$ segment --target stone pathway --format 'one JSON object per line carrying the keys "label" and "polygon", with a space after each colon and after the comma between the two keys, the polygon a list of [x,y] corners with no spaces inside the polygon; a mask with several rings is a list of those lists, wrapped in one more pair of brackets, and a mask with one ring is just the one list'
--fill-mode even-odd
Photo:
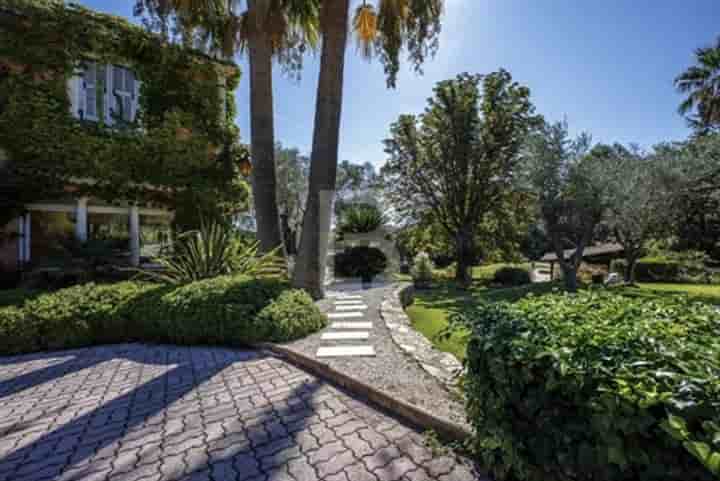
{"label": "stone pathway", "polygon": [[[324,331],[284,345],[288,349],[308,357],[318,357],[319,352],[330,357],[323,357],[319,360],[336,370],[365,383],[387,394],[423,409],[427,412],[470,429],[466,421],[463,402],[456,393],[448,389],[434,377],[424,370],[415,359],[404,352],[396,345],[386,324],[380,315],[381,304],[397,286],[396,284],[375,284],[371,289],[363,290],[359,283],[345,283],[328,287],[327,298],[318,303],[321,309],[331,316],[331,326]],[[338,311],[336,306],[349,305],[349,301],[361,302],[368,307],[362,310],[362,317],[352,318],[340,318],[332,316],[353,311]],[[360,355],[370,351],[356,351],[351,355],[336,355],[342,351],[328,351],[324,348],[339,346],[371,346],[374,355]],[[367,339],[331,340],[326,335],[338,332],[367,332]]]}
{"label": "stone pathway", "polygon": [[345,322],[344,319],[365,319],[368,307],[364,300],[362,295],[340,294],[334,294],[329,297],[333,305],[333,311],[327,314],[331,323],[329,327],[320,337],[321,343],[315,354],[317,358],[376,356],[374,349],[368,342],[373,323],[360,321],[352,322]]}
{"label": "stone pathway", "polygon": [[121,345],[0,359],[0,481],[56,480],[61,481],[180,481],[359,481],[464,480],[479,479],[471,463],[447,453],[433,451],[419,432],[282,360],[259,352],[218,348]]}

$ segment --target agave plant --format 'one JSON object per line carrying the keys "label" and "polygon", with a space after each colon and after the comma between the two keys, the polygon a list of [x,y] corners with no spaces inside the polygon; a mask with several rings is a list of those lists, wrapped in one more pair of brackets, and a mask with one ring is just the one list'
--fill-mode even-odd
{"label": "agave plant", "polygon": [[277,250],[260,255],[258,241],[247,243],[237,238],[230,227],[218,222],[207,222],[202,220],[200,229],[181,234],[174,243],[172,252],[161,256],[156,260],[163,268],[157,272],[144,272],[152,278],[170,284],[182,284],[229,274],[237,274],[255,277],[280,277],[286,275],[283,259],[277,254]]}
{"label": "agave plant", "polygon": [[341,233],[369,233],[374,231],[381,227],[386,221],[385,217],[376,206],[367,204],[361,204],[348,207],[342,214],[343,218],[340,227]]}

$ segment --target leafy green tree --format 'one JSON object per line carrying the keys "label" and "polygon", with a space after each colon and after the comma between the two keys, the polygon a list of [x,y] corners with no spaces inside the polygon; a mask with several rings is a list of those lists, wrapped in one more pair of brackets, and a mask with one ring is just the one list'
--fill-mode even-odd
{"label": "leafy green tree", "polygon": [[[566,123],[549,124],[545,123],[528,140],[526,156],[529,185],[537,198],[539,213],[562,271],[567,289],[572,292],[577,290],[577,274],[585,248],[592,243],[594,232],[605,212],[605,192],[602,178],[598,173],[601,169],[602,151],[590,152],[590,137],[584,134],[573,140],[569,138]],[[570,253],[566,251],[567,245],[571,246]]]}
{"label": "leafy green tree", "polygon": [[172,22],[186,46],[204,45],[210,50],[231,58],[237,53],[247,50],[250,69],[251,151],[253,168],[251,176],[260,249],[268,253],[283,244],[277,198],[272,77],[272,63],[274,56],[285,66],[298,71],[301,67],[302,54],[307,47],[315,47],[319,39],[319,0],[249,0],[242,2],[235,0],[136,0],[136,14],[146,13],[150,19],[145,23],[152,27],[158,27],[167,38],[168,22]]}
{"label": "leafy green tree", "polygon": [[431,215],[453,241],[457,260],[456,279],[461,285],[468,286],[471,282],[470,268],[475,258],[477,228],[494,212],[505,206],[506,200],[515,192],[514,187],[520,159],[519,152],[526,136],[537,119],[533,113],[529,89],[514,82],[508,72],[502,70],[485,76],[464,74],[438,84],[426,110],[421,116],[403,115],[391,127],[391,137],[385,141],[388,161],[381,171],[385,192],[396,210],[413,218]]}
{"label": "leafy green tree", "polygon": [[630,283],[635,282],[635,266],[638,260],[643,254],[648,242],[654,238],[669,233],[671,224],[667,220],[671,218],[672,196],[671,185],[665,182],[664,165],[657,157],[643,153],[636,147],[626,148],[621,145],[607,146],[603,145],[593,148],[596,157],[602,157],[605,168],[600,172],[605,176],[604,203],[607,207],[606,223],[610,229],[612,236],[624,249],[625,263],[624,281]]}
{"label": "leafy green tree", "polygon": [[304,203],[307,193],[307,187],[309,171],[309,158],[301,154],[297,148],[284,148],[279,142],[276,146],[275,155],[278,181],[277,188],[277,196],[280,215],[280,221],[286,252],[291,255],[297,254],[297,234],[302,221]]}
{"label": "leafy green tree", "polygon": [[720,127],[720,36],[713,46],[698,48],[695,52],[696,63],[690,67],[675,79],[675,86],[680,93],[688,95],[686,99],[680,104],[679,111],[682,115],[686,115],[691,126],[701,130],[714,129]]}
{"label": "leafy green tree", "polygon": [[666,220],[673,223],[678,249],[701,250],[720,260],[720,133],[712,133],[693,138],[685,142],[659,145],[655,147],[655,155],[663,166],[664,181],[667,191],[672,193],[672,209]]}

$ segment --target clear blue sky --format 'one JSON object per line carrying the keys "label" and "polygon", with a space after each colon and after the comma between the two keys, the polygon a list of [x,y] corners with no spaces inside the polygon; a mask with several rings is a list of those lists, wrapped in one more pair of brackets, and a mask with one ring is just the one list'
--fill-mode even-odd
{"label": "clear blue sky", "polygon": [[[537,111],[550,120],[567,118],[572,132],[588,131],[596,141],[634,143],[647,147],[661,141],[683,139],[690,133],[676,110],[681,98],[673,89],[672,79],[691,63],[694,48],[710,43],[720,32],[720,3],[716,0],[447,0],[440,47],[437,57],[426,64],[424,77],[405,70],[400,75],[397,90],[387,90],[381,65],[366,62],[356,54],[354,42],[348,46],[340,153],[340,159],[380,164],[385,160],[381,140],[386,137],[390,123],[403,113],[421,113],[434,84],[462,72],[486,73],[502,67],[510,71],[516,80],[530,87]],[[277,73],[275,84],[276,138],[288,146],[296,146],[307,152],[311,143],[319,56],[308,56],[301,81],[290,80]],[[244,140],[249,140],[249,89],[246,75],[237,93],[238,121]],[[133,0],[81,0],[82,5],[131,18]],[[248,71],[244,59],[239,59],[243,70]]]}

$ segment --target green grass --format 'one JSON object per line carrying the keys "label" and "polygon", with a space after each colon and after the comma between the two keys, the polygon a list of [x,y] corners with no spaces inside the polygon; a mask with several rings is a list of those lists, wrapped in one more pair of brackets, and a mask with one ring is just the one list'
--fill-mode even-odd
{"label": "green grass", "polygon": [[[437,349],[451,353],[461,360],[465,359],[465,352],[468,336],[466,332],[454,332],[450,338],[441,340],[437,335],[448,326],[448,316],[460,312],[478,302],[514,302],[529,294],[542,295],[562,288],[562,284],[557,282],[538,283],[525,286],[506,288],[492,288],[487,286],[497,266],[473,267],[473,278],[477,280],[469,290],[460,289],[451,281],[436,281],[432,289],[424,291],[416,291],[414,304],[406,309],[413,326],[430,340]],[[634,287],[619,287],[622,293],[635,297],[641,296],[650,298],[672,295],[686,295],[694,300],[720,305],[720,285],[676,284],[644,283]]]}

